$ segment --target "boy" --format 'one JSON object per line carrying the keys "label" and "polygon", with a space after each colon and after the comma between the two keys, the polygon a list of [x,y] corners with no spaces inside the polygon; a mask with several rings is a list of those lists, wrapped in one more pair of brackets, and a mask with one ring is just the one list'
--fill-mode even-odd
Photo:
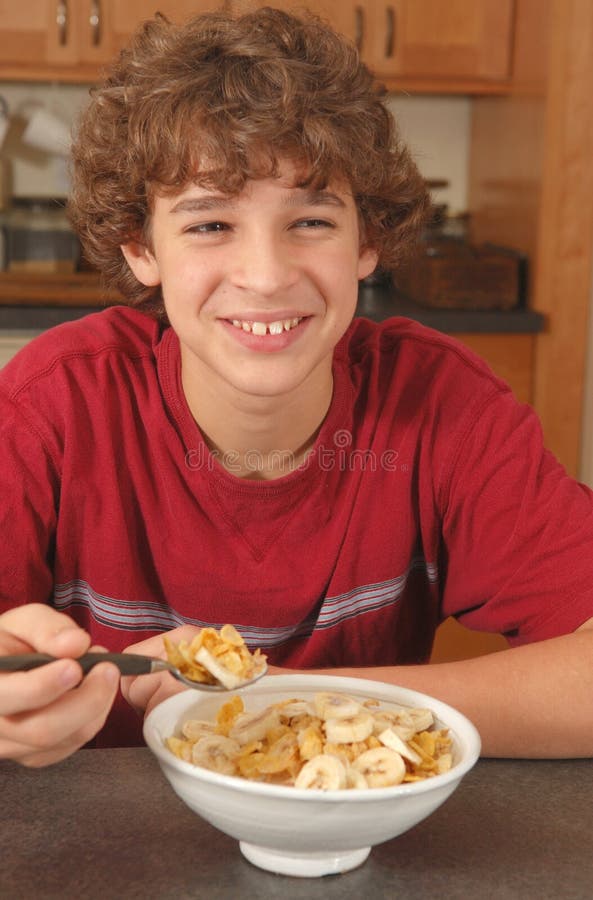
{"label": "boy", "polygon": [[[313,17],[300,19],[272,9],[237,18],[215,14],[175,28],[159,17],[142,29],[93,98],[75,139],[71,213],[88,255],[129,302],[41,336],[1,372],[4,564],[0,579],[0,652],[41,650],[64,658],[37,671],[0,676],[0,754],[33,766],[54,762],[96,736],[97,746],[138,740],[139,722],[117,694],[119,676],[107,662],[83,679],[75,658],[91,644],[162,655],[162,631],[177,640],[204,625],[235,624],[252,647],[261,646],[273,667],[319,669],[383,679],[437,694],[475,719],[487,754],[548,756],[593,754],[593,686],[592,495],[570,479],[542,447],[538,422],[481,362],[453,341],[404,319],[377,325],[354,317],[358,281],[380,264],[394,268],[422,225],[428,208],[424,188],[370,77],[353,49]],[[450,613],[471,627],[505,633],[514,649],[478,659],[438,666],[427,665],[435,628]],[[176,689],[168,675],[123,680],[125,698],[140,714]]]}

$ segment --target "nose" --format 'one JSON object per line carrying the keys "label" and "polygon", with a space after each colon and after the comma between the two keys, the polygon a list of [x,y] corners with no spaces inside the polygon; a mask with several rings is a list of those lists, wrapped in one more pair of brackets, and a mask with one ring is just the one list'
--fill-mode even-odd
{"label": "nose", "polygon": [[247,236],[243,236],[241,241],[234,244],[234,261],[232,279],[234,286],[262,297],[276,295],[286,290],[295,284],[298,276],[295,255],[283,240],[281,236],[269,234],[258,230]]}

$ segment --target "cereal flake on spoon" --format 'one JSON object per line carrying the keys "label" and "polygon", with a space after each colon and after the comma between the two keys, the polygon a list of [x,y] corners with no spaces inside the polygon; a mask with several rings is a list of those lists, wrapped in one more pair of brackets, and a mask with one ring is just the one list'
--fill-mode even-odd
{"label": "cereal flake on spoon", "polygon": [[177,644],[173,643],[168,636],[164,634],[163,639],[168,661],[179,669],[182,674],[194,681],[206,684],[220,683],[228,690],[234,690],[257,676],[266,663],[266,656],[258,649],[251,653],[243,638],[233,625],[225,624],[218,632],[215,628],[207,627],[200,630],[190,642],[182,641]]}

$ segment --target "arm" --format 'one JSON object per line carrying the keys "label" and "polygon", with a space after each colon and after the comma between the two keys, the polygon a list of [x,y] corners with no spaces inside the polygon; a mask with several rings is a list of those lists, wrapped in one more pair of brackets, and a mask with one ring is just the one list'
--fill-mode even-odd
{"label": "arm", "polygon": [[30,672],[0,673],[0,758],[11,759],[31,767],[47,765],[65,758],[92,738],[102,727],[113,702],[119,683],[119,671],[109,663],[98,665],[83,679],[82,670],[74,659],[89,648],[89,636],[66,616],[44,605],[32,604],[10,610],[0,617],[0,655],[34,651],[45,652],[61,658],[57,661]]}
{"label": "arm", "polygon": [[[119,682],[119,672],[110,664],[100,664],[85,678],[75,659],[89,648],[90,636],[70,619],[45,604],[53,586],[52,553],[57,523],[57,508],[61,487],[58,449],[50,443],[50,430],[41,427],[37,417],[32,422],[27,412],[9,398],[10,377],[4,367],[0,392],[0,532],[3,539],[3,551],[0,561],[0,630],[0,655],[38,651],[60,657],[58,661],[30,672],[0,673],[0,758],[11,759],[32,767],[50,764],[65,758],[93,737],[101,728],[114,699]],[[29,358],[23,354],[21,365],[27,378]]]}
{"label": "arm", "polygon": [[433,695],[462,711],[478,727],[482,740],[482,755],[496,757],[551,758],[593,757],[593,618],[572,634],[467,660],[430,665],[352,669],[317,670],[324,673],[381,680]]}
{"label": "arm", "polygon": [[473,416],[453,457],[437,446],[435,453],[443,551],[439,563],[443,586],[441,616],[455,615],[467,628],[504,634],[514,649],[457,662],[394,669],[384,677],[443,699],[467,714],[481,732],[484,756],[547,757],[593,756],[593,538],[593,493],[571,478],[543,446],[541,428],[532,410],[518,404],[508,392],[499,392]]}

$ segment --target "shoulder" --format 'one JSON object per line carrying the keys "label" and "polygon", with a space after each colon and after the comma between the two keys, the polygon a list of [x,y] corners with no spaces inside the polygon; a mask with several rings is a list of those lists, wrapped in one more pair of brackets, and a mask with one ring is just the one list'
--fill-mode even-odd
{"label": "shoulder", "polygon": [[417,395],[421,390],[438,391],[449,394],[453,391],[475,395],[476,391],[489,393],[510,392],[508,385],[493,372],[485,361],[455,338],[403,317],[394,317],[379,323],[363,318],[356,318],[337,348],[337,358],[350,368],[354,378],[377,378],[386,387],[396,381],[401,390],[409,384]]}
{"label": "shoulder", "polygon": [[27,387],[45,381],[49,376],[53,379],[65,370],[75,368],[80,370],[92,368],[109,354],[131,362],[144,359],[153,359],[160,336],[161,329],[157,321],[136,310],[118,306],[85,316],[80,319],[53,327],[32,340],[0,371],[0,387],[5,394],[14,397]]}

